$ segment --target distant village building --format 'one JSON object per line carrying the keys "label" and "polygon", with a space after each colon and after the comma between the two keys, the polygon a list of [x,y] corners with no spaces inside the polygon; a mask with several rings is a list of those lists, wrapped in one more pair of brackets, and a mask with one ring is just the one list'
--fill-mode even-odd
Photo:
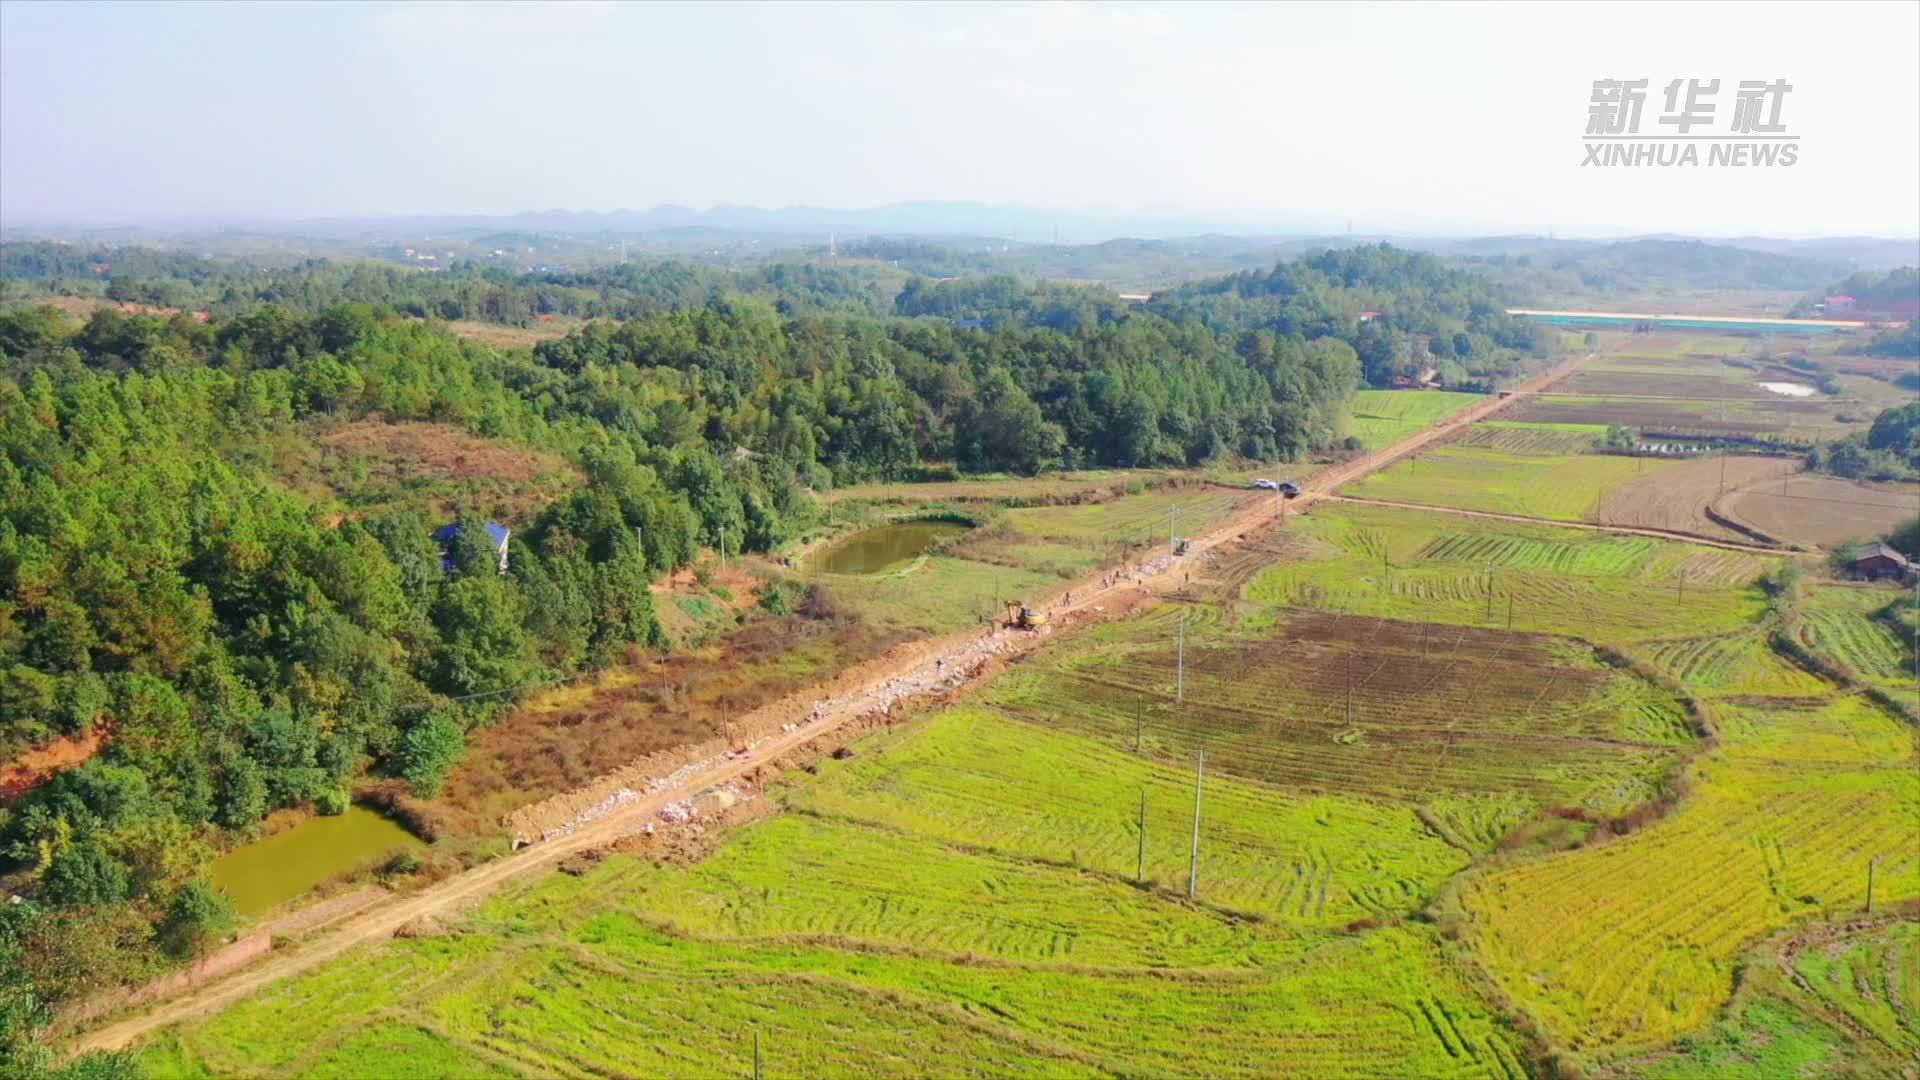
{"label": "distant village building", "polygon": [[1906,577],[1914,571],[1913,563],[1897,550],[1884,543],[1875,543],[1862,548],[1855,556],[1850,567],[1856,576],[1870,580],[1897,579]]}
{"label": "distant village building", "polygon": [[[508,528],[490,520],[484,526],[497,557],[498,573],[505,575],[508,571],[509,565],[508,542],[511,534]],[[459,533],[459,523],[448,523],[434,532],[433,539],[442,545],[440,553],[443,572],[451,573],[454,568],[448,548]]]}
{"label": "distant village building", "polygon": [[1826,313],[1831,314],[1850,312],[1855,308],[1857,302],[1854,296],[1842,294],[1826,297],[1823,306]]}
{"label": "distant village building", "polygon": [[1359,322],[1364,324],[1372,321],[1382,316],[1383,312],[1375,310],[1367,310],[1360,313],[1359,318]]}

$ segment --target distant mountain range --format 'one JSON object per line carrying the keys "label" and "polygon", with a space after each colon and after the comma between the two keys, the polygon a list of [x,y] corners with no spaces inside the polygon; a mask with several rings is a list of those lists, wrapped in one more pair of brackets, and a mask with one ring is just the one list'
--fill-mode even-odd
{"label": "distant mountain range", "polygon": [[[1207,247],[1300,248],[1384,241],[1415,249],[1463,255],[1487,255],[1562,252],[1629,239],[1692,239],[1668,233],[1634,237],[1571,238],[1524,235],[1481,237],[1340,231],[1321,222],[1252,222],[1243,215],[1205,215],[1168,207],[1137,210],[1057,209],[963,201],[918,201],[855,209],[796,206],[777,208],[723,205],[703,210],[674,205],[607,211],[540,210],[507,215],[408,215],[280,220],[185,219],[117,227],[47,222],[7,227],[10,238],[52,234],[122,241],[139,237],[233,232],[332,239],[411,238],[481,233],[547,233],[735,243],[759,238],[781,243],[853,240],[869,235],[944,238],[948,243],[1087,244],[1118,239],[1181,240]],[[1715,244],[1780,254],[1847,261],[1865,269],[1920,263],[1920,238],[1850,237],[1787,239],[1756,237],[1704,238]]]}

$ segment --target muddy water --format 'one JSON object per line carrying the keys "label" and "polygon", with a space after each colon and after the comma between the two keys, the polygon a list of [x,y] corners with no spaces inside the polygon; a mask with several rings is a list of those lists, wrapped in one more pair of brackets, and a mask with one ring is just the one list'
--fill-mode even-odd
{"label": "muddy water", "polygon": [[212,882],[227,891],[239,915],[256,914],[301,894],[332,877],[370,865],[400,848],[424,846],[422,842],[393,820],[356,805],[337,817],[312,817],[293,828],[234,849],[214,861]]}
{"label": "muddy water", "polygon": [[905,564],[921,553],[935,539],[967,531],[969,526],[958,522],[921,520],[896,523],[859,532],[827,551],[820,562],[820,569],[828,573],[849,574],[876,574]]}

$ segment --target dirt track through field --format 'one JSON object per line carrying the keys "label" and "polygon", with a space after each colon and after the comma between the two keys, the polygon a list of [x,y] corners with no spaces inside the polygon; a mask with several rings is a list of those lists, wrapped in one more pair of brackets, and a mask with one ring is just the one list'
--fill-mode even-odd
{"label": "dirt track through field", "polygon": [[[459,911],[512,881],[539,874],[568,856],[607,845],[645,829],[669,804],[682,803],[700,791],[749,776],[851,721],[890,711],[895,703],[949,696],[971,690],[1009,658],[1033,649],[1050,635],[1001,630],[985,635],[969,631],[898,649],[883,661],[861,666],[857,677],[834,680],[832,692],[810,691],[756,712],[781,721],[775,731],[739,752],[729,749],[707,759],[687,761],[636,792],[633,777],[622,780],[626,798],[579,796],[571,805],[588,804],[566,828],[545,830],[550,837],[416,892],[370,906],[344,918],[314,938],[274,952],[259,963],[134,1016],[100,1027],[74,1040],[76,1051],[117,1049],[159,1029],[233,1004],[277,981],[309,971],[357,947],[385,940],[406,923]],[[1565,361],[1502,395],[1490,397],[1388,446],[1327,469],[1306,481],[1298,498],[1259,499],[1253,507],[1189,540],[1189,555],[1176,559],[1170,551],[1122,570],[1119,581],[1103,586],[1101,573],[1072,584],[1039,605],[1050,609],[1058,632],[1069,632],[1151,602],[1183,585],[1197,554],[1246,538],[1249,532],[1331,495],[1339,485],[1366,475],[1527,397],[1575,370],[1590,354]]]}

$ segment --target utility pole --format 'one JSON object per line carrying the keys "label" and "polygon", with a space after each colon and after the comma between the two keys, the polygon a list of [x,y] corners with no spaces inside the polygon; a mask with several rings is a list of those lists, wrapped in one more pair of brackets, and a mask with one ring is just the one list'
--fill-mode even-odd
{"label": "utility pole", "polygon": [[1140,811],[1136,883],[1144,884],[1144,862],[1146,843],[1146,816],[1147,796],[1143,787],[1140,797]]}
{"label": "utility pole", "polygon": [[1188,896],[1190,900],[1195,899],[1197,891],[1197,868],[1201,807],[1201,794],[1204,771],[1204,749],[1198,752],[1196,767],[1196,782]]}
{"label": "utility pole", "polygon": [[1494,563],[1490,559],[1488,570],[1487,605],[1486,620],[1491,623],[1493,606],[1494,586]]}
{"label": "utility pole", "polygon": [[1507,616],[1507,630],[1511,631],[1513,627],[1514,597],[1510,591]]}
{"label": "utility pole", "polygon": [[755,1028],[753,1042],[753,1074],[754,1080],[761,1080],[762,1073],[759,1032]]}
{"label": "utility pole", "polygon": [[1685,578],[1684,569],[1677,574],[1677,605],[1684,605],[1684,588]]}
{"label": "utility pole", "polygon": [[726,564],[726,545],[725,543],[726,531],[724,523],[719,526],[719,547],[720,561],[723,568]]}
{"label": "utility pole", "polygon": [[1136,735],[1135,751],[1138,755],[1142,749],[1144,725],[1144,702],[1136,699]]}
{"label": "utility pole", "polygon": [[1177,504],[1170,504],[1169,509],[1169,536],[1170,554],[1176,545],[1175,526],[1175,514],[1177,510]]}
{"label": "utility pole", "polygon": [[1873,911],[1875,876],[1875,871],[1878,864],[1884,856],[1875,856],[1869,860],[1868,871],[1865,914],[1871,915]]}
{"label": "utility pole", "polygon": [[1184,627],[1186,616],[1183,610],[1179,623],[1177,634],[1177,665],[1176,688],[1176,701],[1184,701]]}
{"label": "utility pole", "polygon": [[1353,718],[1353,686],[1351,669],[1352,663],[1352,654],[1349,650],[1345,655],[1345,713],[1347,725],[1351,725]]}

